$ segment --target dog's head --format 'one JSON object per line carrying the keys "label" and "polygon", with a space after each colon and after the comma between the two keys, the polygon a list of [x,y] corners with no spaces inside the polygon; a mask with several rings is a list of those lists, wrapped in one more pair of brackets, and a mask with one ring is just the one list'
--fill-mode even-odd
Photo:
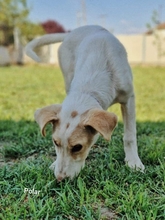
{"label": "dog's head", "polygon": [[52,123],[53,127],[53,132],[52,136],[53,142],[55,146],[57,157],[55,164],[55,175],[58,181],[61,181],[63,178],[68,177],[72,178],[79,173],[84,166],[86,157],[87,157],[91,147],[97,140],[100,133],[106,140],[110,140],[111,134],[117,123],[117,118],[115,114],[107,112],[103,110],[97,109],[91,109],[87,111],[80,115],[77,111],[67,112],[63,110],[62,105],[55,104],[36,110],[35,115],[35,119],[39,125],[43,136],[45,136],[45,127],[48,123]]}

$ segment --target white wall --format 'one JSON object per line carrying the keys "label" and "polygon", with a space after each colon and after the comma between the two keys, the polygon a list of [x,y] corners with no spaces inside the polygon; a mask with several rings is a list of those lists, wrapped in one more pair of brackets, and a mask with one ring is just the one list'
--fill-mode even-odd
{"label": "white wall", "polygon": [[[126,49],[128,55],[128,59],[131,64],[147,64],[156,65],[160,64],[161,65],[165,65],[165,53],[164,56],[160,57],[158,51],[156,44],[153,43],[157,41],[154,35],[148,35],[140,34],[138,35],[118,35],[116,36],[124,46]],[[39,51],[38,51],[41,57],[44,62],[58,65],[58,62],[57,51],[60,45],[60,43],[56,43],[58,44],[48,45],[50,46],[45,46]],[[162,50],[163,51],[165,52],[165,31],[159,31]],[[29,57],[28,59],[25,55],[25,62],[32,62],[32,61]]]}

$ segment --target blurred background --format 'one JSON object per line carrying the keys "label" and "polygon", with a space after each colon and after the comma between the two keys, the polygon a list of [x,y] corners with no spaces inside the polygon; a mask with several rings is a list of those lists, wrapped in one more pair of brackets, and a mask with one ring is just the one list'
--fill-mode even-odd
{"label": "blurred background", "polygon": [[[113,219],[165,220],[165,97],[165,0],[0,0],[0,220],[33,219]],[[122,117],[119,103],[107,110],[113,112],[118,116],[119,122],[109,143],[100,138],[91,152],[87,160],[87,165],[80,176],[71,182],[67,180],[63,183],[57,183],[52,172],[48,168],[55,159],[55,153],[51,136],[51,126],[48,126],[46,138],[41,137],[39,128],[34,121],[34,110],[55,103],[61,103],[66,96],[63,77],[58,65],[57,50],[60,44],[50,45],[39,48],[37,51],[45,64],[37,64],[24,54],[24,48],[29,41],[45,34],[64,32],[69,32],[78,27],[91,24],[95,24],[103,26],[116,36],[126,48],[134,79],[134,88],[136,96],[136,109],[137,135],[139,154],[146,167],[145,176],[139,172],[131,172],[124,164],[124,154],[122,137],[123,133]],[[24,187],[41,191],[40,195],[32,195],[24,193]]]}
{"label": "blurred background", "polygon": [[[165,64],[165,0],[138,0],[122,0],[118,1],[114,0],[59,0],[42,0],[38,1],[28,0],[0,0],[0,65],[21,64],[34,62],[24,54],[24,47],[29,41],[44,34],[49,33],[69,32],[77,27],[85,25],[95,24],[103,26],[115,35],[123,44],[127,50],[129,62],[132,64],[144,64],[161,65]],[[38,52],[42,58],[43,62],[58,65],[57,50],[60,44],[59,44],[42,47]]]}

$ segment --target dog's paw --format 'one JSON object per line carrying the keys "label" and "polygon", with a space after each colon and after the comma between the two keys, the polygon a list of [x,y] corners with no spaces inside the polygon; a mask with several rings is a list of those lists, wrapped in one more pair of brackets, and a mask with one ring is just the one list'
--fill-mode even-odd
{"label": "dog's paw", "polygon": [[144,166],[139,157],[135,158],[137,159],[129,159],[125,158],[125,161],[128,166],[132,169],[138,170],[142,172],[144,172],[145,167]]}
{"label": "dog's paw", "polygon": [[55,160],[49,167],[49,170],[50,168],[53,172],[55,170],[56,162]]}

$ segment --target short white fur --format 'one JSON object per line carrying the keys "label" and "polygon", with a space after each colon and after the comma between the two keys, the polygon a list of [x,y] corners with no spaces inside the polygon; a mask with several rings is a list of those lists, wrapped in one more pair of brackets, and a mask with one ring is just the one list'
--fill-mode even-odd
{"label": "short white fur", "polygon": [[[54,131],[52,135],[54,139],[59,138],[61,141],[61,148],[56,147],[57,159],[51,166],[54,170],[55,175],[59,181],[66,177],[72,178],[79,173],[85,164],[85,160],[91,147],[96,141],[98,137],[98,131],[93,137],[91,144],[86,151],[83,158],[74,159],[68,152],[68,141],[74,131],[79,124],[82,123],[82,115],[92,109],[97,109],[100,111],[106,111],[108,107],[115,103],[120,103],[124,122],[124,142],[125,160],[129,167],[144,170],[144,166],[141,161],[138,155],[136,133],[135,110],[135,100],[133,87],[131,70],[127,60],[127,54],[122,44],[113,35],[103,28],[99,26],[90,25],[78,28],[69,33],[63,34],[58,34],[46,35],[40,38],[34,40],[27,45],[26,50],[28,55],[37,61],[41,60],[34,51],[35,48],[43,45],[63,41],[58,53],[60,66],[64,77],[67,96],[61,106],[58,116],[60,123],[60,127]],[[76,111],[78,114],[75,118],[71,117],[72,111]],[[67,122],[71,125],[66,130]]]}

